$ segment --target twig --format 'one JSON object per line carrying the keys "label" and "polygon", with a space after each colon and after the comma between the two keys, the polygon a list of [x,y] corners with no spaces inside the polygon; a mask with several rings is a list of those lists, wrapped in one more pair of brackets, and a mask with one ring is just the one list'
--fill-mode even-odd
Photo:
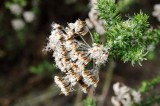
{"label": "twig", "polygon": [[88,30],[92,41],[92,43],[94,43],[94,39],[92,34],[89,28],[87,27]]}
{"label": "twig", "polygon": [[29,98],[25,98],[13,106],[36,106],[41,102],[45,101],[57,95],[58,94],[57,89],[57,88],[54,84],[50,86],[47,91],[46,91],[42,94],[40,96],[34,97],[35,96],[31,97],[33,96],[29,96]]}
{"label": "twig", "polygon": [[108,93],[112,78],[112,76],[115,66],[115,62],[113,61],[111,61],[107,70],[109,72],[106,73],[106,77],[103,88],[102,87],[102,92],[100,96],[98,98],[98,106],[103,106],[107,95]]}
{"label": "twig", "polygon": [[81,106],[83,104],[80,104],[80,103],[82,99],[83,94],[81,90],[78,90],[77,95],[75,101],[74,106]]}
{"label": "twig", "polygon": [[91,47],[81,35],[80,36],[80,37],[85,44],[89,47]]}

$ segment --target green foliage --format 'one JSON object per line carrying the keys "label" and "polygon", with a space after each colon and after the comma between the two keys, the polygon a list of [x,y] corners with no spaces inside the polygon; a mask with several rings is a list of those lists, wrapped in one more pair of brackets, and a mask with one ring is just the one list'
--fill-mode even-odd
{"label": "green foliage", "polygon": [[135,1],[136,0],[120,0],[118,3],[118,10],[122,12],[128,10],[129,6],[133,4]]}
{"label": "green foliage", "polygon": [[[3,15],[9,12],[5,10],[1,12],[5,13],[3,14],[1,14],[0,17],[0,24],[1,24],[5,25],[1,28],[0,32],[0,36],[4,36],[3,40],[4,39],[5,39],[7,43],[5,44],[10,46],[7,47],[12,47],[16,48],[17,46],[18,45],[18,47],[22,48],[26,45],[27,41],[31,40],[38,34],[35,34],[35,29],[37,27],[38,23],[37,23],[38,18],[37,18],[31,22],[26,22],[25,18],[24,17],[23,13],[27,11],[32,11],[34,13],[35,17],[37,17],[39,13],[39,6],[40,0],[32,0],[31,2],[27,0],[8,0],[10,1],[6,1],[5,4],[6,9],[9,9],[10,11],[10,7],[15,4],[19,5],[22,9],[23,10],[22,13],[18,14],[12,14],[12,13],[7,15],[8,17],[6,18],[6,15]],[[25,24],[24,27],[18,30],[16,30],[13,28],[12,27],[12,31],[9,27],[8,29],[8,26],[12,26],[13,27],[11,23],[13,19],[18,19],[22,20]],[[17,43],[15,43],[9,44],[11,42],[7,40],[11,40],[10,39],[15,40],[13,41]],[[14,38],[12,39],[11,37],[12,37]],[[10,17],[12,18],[7,18]],[[34,33],[32,33],[33,31]],[[9,35],[13,35],[11,36]],[[16,45],[14,44],[18,44]]]}
{"label": "green foliage", "polygon": [[[154,89],[157,85],[160,85],[160,76],[156,76],[158,77],[151,79],[153,80],[143,81],[142,83],[138,90],[142,93],[144,94],[149,92],[149,91]],[[156,103],[159,103],[160,105],[160,94],[155,94],[157,95],[150,96],[146,99],[142,100],[137,106],[151,106]]]}
{"label": "green foliage", "polygon": [[[150,29],[149,31],[148,15],[145,14],[141,12],[135,15],[127,20],[123,20],[120,14],[120,9],[116,8],[118,7],[122,8],[123,6],[121,7],[122,4],[115,4],[115,0],[99,0],[98,7],[98,9],[100,13],[100,17],[106,21],[106,38],[107,40],[106,47],[110,47],[111,48],[110,53],[110,57],[113,58],[118,58],[125,62],[131,61],[132,65],[134,65],[137,61],[141,66],[141,61],[146,60],[146,56],[148,52],[147,47],[152,44],[153,45],[154,43],[154,47],[159,41],[160,36],[160,32],[159,29],[154,29],[156,30]],[[126,2],[130,2],[127,0],[126,0]]]}
{"label": "green foliage", "polygon": [[98,43],[101,43],[100,38],[101,40],[101,36],[97,33],[95,32],[93,33],[94,43],[100,44]]}
{"label": "green foliage", "polygon": [[22,6],[26,6],[27,4],[27,0],[13,0],[14,3],[17,3],[21,5]]}
{"label": "green foliage", "polygon": [[157,76],[157,77],[151,80],[145,81],[143,81],[139,89],[140,92],[145,93],[149,91],[150,90],[151,90],[156,86],[160,84],[160,76]]}
{"label": "green foliage", "polygon": [[100,17],[105,20],[107,25],[106,25],[109,29],[109,25],[110,25],[114,24],[120,21],[121,17],[120,18],[119,13],[116,3],[115,5],[115,0],[99,0],[98,5],[97,4],[100,15]]}
{"label": "green foliage", "polygon": [[27,4],[27,0],[13,0],[11,1],[7,1],[5,5],[5,6],[8,10],[12,4],[18,4],[23,7],[25,7]]}
{"label": "green foliage", "polygon": [[145,56],[147,52],[145,51],[146,43],[148,43],[143,40],[144,36],[143,35],[146,30],[147,32],[148,25],[148,21],[147,23],[148,16],[142,13],[138,14],[136,14],[132,19],[124,21],[122,21],[113,26],[111,27],[113,28],[108,29],[107,33],[107,37],[108,41],[106,45],[107,47],[107,45],[111,47],[111,54],[113,57],[117,57],[122,59],[124,62],[131,61],[132,63],[133,64],[138,61],[139,63],[144,60],[145,60],[144,56]]}
{"label": "green foliage", "polygon": [[145,36],[145,38],[149,44],[157,45],[159,43],[160,39],[160,28],[155,29],[151,28],[145,33],[149,36]]}
{"label": "green foliage", "polygon": [[49,75],[54,73],[56,68],[56,66],[47,61],[43,61],[43,62],[39,64],[36,66],[32,66],[30,69],[31,72],[35,74],[42,75]]}
{"label": "green foliage", "polygon": [[155,59],[156,55],[155,47],[157,47],[155,46],[159,43],[160,35],[159,37],[160,33],[160,29],[158,28],[159,29],[154,29],[152,28],[148,30],[147,33],[148,37],[147,35],[145,39],[147,39],[148,44],[147,49],[149,52],[147,55],[147,58],[151,60]]}
{"label": "green foliage", "polygon": [[134,3],[134,0],[120,0],[117,5],[115,2],[115,0],[99,0],[98,3],[97,7],[98,7],[99,12],[100,10],[100,17],[105,20],[106,20],[107,25],[111,25],[116,23],[120,21],[122,18],[120,15],[120,12],[126,11],[130,5]]}
{"label": "green foliage", "polygon": [[155,51],[152,51],[147,54],[147,58],[148,60],[152,60],[156,58],[156,54]]}
{"label": "green foliage", "polygon": [[153,106],[153,104],[158,103],[160,106],[160,95],[156,95],[158,96],[154,95],[150,97],[149,98],[144,100],[137,105],[138,106]]}
{"label": "green foliage", "polygon": [[91,98],[87,98],[84,102],[84,106],[96,106],[96,101],[95,100]]}

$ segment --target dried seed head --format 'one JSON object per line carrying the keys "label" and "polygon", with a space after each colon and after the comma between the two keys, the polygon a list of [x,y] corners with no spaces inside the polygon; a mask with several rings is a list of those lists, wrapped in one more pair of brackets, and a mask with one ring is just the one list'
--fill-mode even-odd
{"label": "dried seed head", "polygon": [[66,48],[67,52],[68,51],[76,50],[78,47],[79,46],[74,40],[70,39],[71,40],[68,40],[64,42],[63,43],[63,44]]}
{"label": "dried seed head", "polygon": [[78,82],[80,89],[83,91],[81,92],[87,93],[89,88],[90,87],[81,80]]}
{"label": "dried seed head", "polygon": [[71,86],[75,86],[80,79],[81,81],[81,77],[79,73],[72,71],[74,70],[69,70],[66,74],[68,75],[66,76],[69,81],[71,85]]}
{"label": "dried seed head", "polygon": [[85,22],[81,21],[82,20],[78,20],[74,23],[70,23],[69,22],[68,27],[64,28],[64,27],[58,24],[53,24],[52,26],[53,28],[50,36],[48,42],[47,48],[51,49],[53,52],[53,56],[55,59],[56,65],[62,72],[66,74],[66,76],[65,77],[61,77],[55,76],[55,82],[61,90],[63,94],[67,95],[72,91],[72,87],[76,85],[78,83],[81,89],[86,94],[90,86],[92,86],[96,87],[98,82],[98,74],[98,70],[94,67],[92,70],[94,69],[94,72],[91,73],[91,69],[89,72],[89,70],[85,71],[86,68],[88,63],[93,59],[94,59],[96,63],[94,64],[98,65],[105,62],[107,60],[108,54],[108,49],[104,48],[102,45],[94,44],[93,43],[93,47],[91,47],[82,39],[84,43],[80,42],[75,39],[75,36],[79,36],[84,35],[88,32],[88,28],[86,26]]}
{"label": "dried seed head", "polygon": [[86,35],[87,31],[88,33],[88,29],[87,29],[85,21],[78,20],[74,23],[69,23],[68,25],[70,29],[74,30],[76,34],[83,35],[83,36]]}
{"label": "dried seed head", "polygon": [[92,48],[89,48],[88,51],[89,55],[90,53],[90,58],[96,59],[95,60],[95,64],[99,65],[100,64],[104,64],[107,60],[109,54],[108,49],[103,46],[104,45],[99,45],[94,43]]}
{"label": "dried seed head", "polygon": [[65,29],[66,35],[64,36],[65,40],[68,40],[76,36],[76,33],[72,30],[68,28]]}
{"label": "dried seed head", "polygon": [[97,86],[98,81],[92,73],[88,70],[84,71],[82,71],[82,75],[85,83],[89,86],[94,85],[94,87],[98,87]]}
{"label": "dried seed head", "polygon": [[57,85],[61,90],[61,92],[65,95],[69,95],[70,94],[72,90],[70,85],[68,81],[67,83],[67,80],[65,78],[56,76],[54,78],[55,82]]}
{"label": "dried seed head", "polygon": [[62,28],[62,26],[58,24],[54,23],[50,26],[52,26],[53,30],[60,29]]}

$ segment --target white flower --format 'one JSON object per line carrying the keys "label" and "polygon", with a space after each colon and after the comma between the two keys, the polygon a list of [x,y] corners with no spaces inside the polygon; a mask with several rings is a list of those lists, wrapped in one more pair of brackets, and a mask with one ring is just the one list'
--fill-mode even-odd
{"label": "white flower", "polygon": [[149,46],[148,44],[147,50],[150,51],[154,51],[155,49],[155,45],[154,44],[150,44]]}
{"label": "white flower", "polygon": [[139,103],[141,100],[141,94],[138,92],[126,86],[125,85],[118,82],[113,85],[113,89],[115,94],[116,95],[112,97],[111,100],[111,101],[114,106],[131,106],[132,104]]}
{"label": "white flower", "polygon": [[108,49],[103,46],[104,45],[99,45],[94,43],[93,45],[94,46],[88,49],[88,53],[90,54],[90,58],[96,59],[95,60],[95,64],[100,65],[98,64],[102,64],[106,62],[109,54]]}
{"label": "white flower", "polygon": [[111,100],[112,104],[115,106],[121,106],[121,104],[117,99],[116,97],[112,97]]}
{"label": "white flower", "polygon": [[90,4],[89,4],[91,8],[90,12],[88,14],[89,18],[87,20],[86,18],[86,23],[87,25],[90,29],[95,28],[96,32],[102,35],[103,34],[105,33],[105,21],[101,19],[100,20],[99,13],[96,6],[97,2],[97,0],[90,0]]}
{"label": "white flower", "polygon": [[137,92],[133,90],[131,92],[132,96],[133,94],[133,99],[135,103],[139,103],[141,100],[141,96],[140,92]]}
{"label": "white flower", "polygon": [[97,23],[96,25],[95,23],[95,29],[97,32],[98,33],[102,35],[105,34],[105,30],[103,25],[102,27],[102,25]]}
{"label": "white flower", "polygon": [[23,29],[25,25],[24,21],[20,19],[15,19],[11,21],[12,27],[15,29],[13,30],[18,30],[16,31]]}
{"label": "white flower", "polygon": [[22,12],[22,7],[18,4],[12,4],[9,9],[10,9],[11,13],[16,15],[20,15]]}
{"label": "white flower", "polygon": [[94,4],[94,7],[97,3],[97,0],[90,0],[90,5],[93,6]]}
{"label": "white flower", "polygon": [[154,7],[154,12],[153,10],[152,14],[155,18],[156,16],[159,22],[160,20],[160,4],[155,4]]}
{"label": "white flower", "polygon": [[154,10],[160,10],[160,4],[155,4],[154,6]]}
{"label": "white flower", "polygon": [[94,27],[93,23],[89,20],[91,19],[87,19],[85,20],[87,25],[90,29],[93,29]]}
{"label": "white flower", "polygon": [[117,98],[121,99],[121,95],[122,96],[130,90],[128,87],[121,84],[117,82],[117,84],[116,82],[113,86],[114,93],[118,96],[120,96]]}
{"label": "white flower", "polygon": [[26,22],[31,23],[35,18],[35,14],[31,11],[25,11],[24,13],[23,11],[23,16]]}

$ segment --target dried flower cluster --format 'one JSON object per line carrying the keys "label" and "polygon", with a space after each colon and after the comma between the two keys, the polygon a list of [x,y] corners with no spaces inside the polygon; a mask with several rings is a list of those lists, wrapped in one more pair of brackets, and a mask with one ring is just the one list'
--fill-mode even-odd
{"label": "dried flower cluster", "polygon": [[97,0],[90,0],[90,6],[91,8],[89,14],[88,13],[89,18],[86,19],[86,23],[87,25],[90,29],[95,28],[96,32],[102,35],[103,34],[105,33],[105,20],[100,19],[99,14],[99,13],[96,6],[97,6],[96,3],[97,5]]}
{"label": "dried flower cluster", "polygon": [[116,96],[113,96],[111,99],[112,104],[115,106],[132,106],[132,105],[140,102],[141,100],[141,96],[140,92],[138,92],[130,88],[125,85],[122,84],[118,82],[117,83],[113,85],[113,89]]}
{"label": "dried flower cluster", "polygon": [[[82,20],[78,20],[74,23],[70,23],[69,22],[68,27],[64,28],[63,26],[56,24],[52,24],[53,29],[49,38],[48,43],[45,49],[48,51],[53,51],[53,57],[55,58],[56,66],[67,76],[62,77],[56,76],[54,77],[55,82],[61,90],[62,93],[66,95],[70,94],[73,90],[72,86],[78,85],[83,92],[86,93],[91,86],[96,87],[99,80],[98,75],[98,69],[99,65],[104,63],[107,60],[108,56],[108,49],[98,44],[93,44],[91,48],[83,38],[83,36],[87,34],[88,33],[88,29],[86,26],[85,22],[81,21]],[[86,68],[87,64],[91,62],[91,61],[95,62],[94,65],[93,69],[91,69],[87,70]],[[78,36],[82,37],[83,43],[74,38]]]}
{"label": "dried flower cluster", "polygon": [[152,15],[158,19],[159,22],[160,20],[160,4],[155,4],[154,7],[154,12],[153,10]]}

